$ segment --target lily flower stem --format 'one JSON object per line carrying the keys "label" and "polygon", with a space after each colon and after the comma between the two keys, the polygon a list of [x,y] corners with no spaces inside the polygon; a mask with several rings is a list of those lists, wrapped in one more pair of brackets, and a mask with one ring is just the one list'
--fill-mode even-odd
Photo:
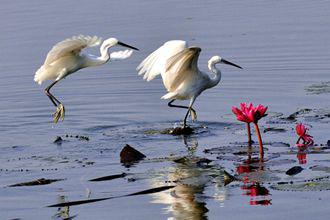
{"label": "lily flower stem", "polygon": [[257,132],[258,139],[259,145],[259,152],[261,157],[263,157],[264,153],[262,140],[258,124],[256,123],[254,123],[256,132]]}
{"label": "lily flower stem", "polygon": [[300,137],[299,137],[296,143],[296,144],[300,144],[299,143],[302,138]]}
{"label": "lily flower stem", "polygon": [[252,143],[251,136],[251,132],[250,123],[246,123],[247,130],[248,136],[248,144],[250,147]]}

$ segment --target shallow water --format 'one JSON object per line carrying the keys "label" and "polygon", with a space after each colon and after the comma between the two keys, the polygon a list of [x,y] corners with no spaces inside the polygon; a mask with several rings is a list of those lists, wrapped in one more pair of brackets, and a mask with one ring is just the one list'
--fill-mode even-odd
{"label": "shallow water", "polygon": [[[329,167],[327,149],[317,154],[308,154],[306,164],[300,165],[306,170],[292,177],[285,176],[285,171],[298,164],[295,148],[267,146],[266,158],[273,158],[265,162],[265,172],[259,171],[257,177],[269,184],[264,185],[272,194],[258,200],[271,200],[271,206],[254,206],[254,197],[245,195],[241,183],[234,183],[224,187],[217,178],[224,169],[233,174],[247,156],[234,154],[236,150],[209,155],[202,150],[217,147],[234,148],[246,140],[244,126],[236,122],[230,107],[244,101],[266,104],[272,113],[262,123],[262,128],[284,128],[285,132],[269,132],[262,134],[266,143],[283,142],[293,146],[295,142],[294,123],[282,120],[277,115],[285,117],[302,108],[316,109],[311,113],[299,115],[298,120],[308,124],[317,144],[326,144],[329,139],[329,92],[308,92],[317,85],[325,85],[329,82],[330,58],[329,2],[295,1],[200,1],[91,1],[15,1],[3,0],[0,9],[0,25],[2,32],[0,36],[0,170],[0,213],[3,219],[65,219],[66,212],[56,217],[57,209],[44,207],[64,199],[68,201],[86,199],[87,190],[92,198],[126,194],[165,184],[164,180],[171,181],[183,176],[188,183],[179,184],[174,195],[171,190],[156,194],[109,200],[70,208],[70,216],[78,215],[75,219],[149,219],[165,219],[171,217],[175,219],[216,219],[219,215],[232,219],[263,219],[266,214],[269,219],[297,218],[304,219],[324,219],[329,212],[323,204],[329,202],[329,191],[298,192],[273,190],[269,187],[277,181],[303,180],[328,175],[323,169],[309,169],[318,165]],[[199,121],[193,124],[198,131],[187,138],[161,134],[162,130],[178,125],[185,112],[178,109],[168,109],[166,101],[158,99],[165,93],[160,78],[148,83],[138,77],[135,68],[144,57],[164,42],[171,39],[183,39],[202,48],[199,65],[201,69],[206,70],[206,62],[215,53],[243,67],[243,71],[222,65],[223,79],[218,86],[202,94],[195,103]],[[66,120],[62,123],[52,124],[51,113],[55,110],[42,91],[46,84],[40,87],[33,80],[34,73],[42,63],[48,51],[54,43],[76,34],[97,35],[104,38],[114,37],[141,49],[129,59],[79,71],[54,87],[53,92],[66,105]],[[148,159],[128,169],[119,163],[119,153],[126,142],[146,154]],[[173,162],[171,157],[210,157],[215,168],[201,168],[191,164],[181,165]],[[65,180],[43,186],[8,188],[12,184],[44,178]],[[129,177],[101,183],[87,182],[90,179],[122,172],[131,173],[135,181],[130,181]],[[52,143],[58,135],[66,140],[60,145]],[[90,141],[80,140],[75,135],[89,136]],[[210,175],[215,170],[219,170],[219,175]],[[97,49],[90,49],[89,53],[98,53]]]}

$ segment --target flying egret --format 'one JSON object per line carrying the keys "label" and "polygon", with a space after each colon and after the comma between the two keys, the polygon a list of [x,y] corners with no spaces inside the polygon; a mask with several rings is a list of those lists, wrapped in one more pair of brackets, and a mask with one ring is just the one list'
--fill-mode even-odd
{"label": "flying egret", "polygon": [[[189,112],[194,121],[197,117],[196,112],[192,107],[196,98],[205,90],[215,86],[221,81],[221,71],[214,66],[218,63],[222,63],[231,65],[241,69],[241,67],[224,59],[219,56],[213,56],[208,62],[208,67],[213,76],[211,76],[199,70],[197,64],[199,55],[202,49],[198,47],[188,47],[186,42],[181,40],[173,40],[167,42],[142,61],[137,68],[139,75],[144,75],[143,79],[149,81],[153,79],[158,75],[161,74],[163,81],[163,83],[168,92],[168,93],[160,98],[165,99],[172,99],[168,104],[169,107],[174,107],[188,109],[183,122],[184,129],[186,126],[186,122]],[[187,106],[176,105],[172,104],[176,99],[181,100],[186,100],[190,99],[190,104]]]}
{"label": "flying egret", "polygon": [[125,59],[131,56],[133,50],[125,50],[109,53],[109,48],[118,45],[137,50],[139,49],[121,42],[114,38],[110,38],[104,41],[100,47],[101,56],[98,57],[94,55],[86,54],[81,53],[82,49],[89,47],[93,47],[101,44],[102,40],[96,36],[93,37],[80,35],[79,36],[75,36],[57,43],[49,52],[44,63],[36,72],[33,80],[39,84],[46,80],[54,80],[45,90],[46,94],[57,109],[53,115],[55,124],[61,118],[63,122],[65,115],[65,109],[62,103],[50,93],[50,89],[63,78],[83,68],[101,65],[111,60],[117,60]]}

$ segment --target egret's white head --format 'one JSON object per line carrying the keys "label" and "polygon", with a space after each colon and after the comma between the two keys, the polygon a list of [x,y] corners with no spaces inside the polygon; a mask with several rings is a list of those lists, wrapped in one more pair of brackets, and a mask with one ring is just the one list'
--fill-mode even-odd
{"label": "egret's white head", "polygon": [[106,39],[102,44],[102,47],[107,48],[109,48],[113,46],[118,45],[129,48],[135,50],[139,50],[138,48],[134,47],[119,41],[118,39],[114,38],[110,38]]}
{"label": "egret's white head", "polygon": [[130,49],[116,51],[111,53],[109,58],[112,60],[121,60],[130,57],[133,52],[132,49],[134,50],[138,50],[139,49],[132,46],[131,46],[122,42],[121,42],[115,38],[107,38],[103,43],[101,47],[101,51],[102,49],[106,55],[108,53],[108,49],[112,47],[117,45],[125,47]]}
{"label": "egret's white head", "polygon": [[208,62],[208,68],[211,69],[213,68],[215,64],[220,63],[222,59],[220,56],[216,55],[216,56],[211,57]]}
{"label": "egret's white head", "polygon": [[118,42],[119,41],[115,38],[109,38],[105,40],[104,41],[102,45],[103,47],[108,48],[113,46],[117,44]]}
{"label": "egret's white head", "polygon": [[208,62],[208,65],[210,69],[211,67],[212,66],[218,63],[223,63],[225,64],[234,66],[241,69],[243,68],[241,67],[240,66],[228,61],[217,55],[212,57],[211,58]]}
{"label": "egret's white head", "polygon": [[209,65],[212,64],[220,63],[222,59],[220,56],[216,55],[216,56],[211,57],[209,61],[208,62]]}

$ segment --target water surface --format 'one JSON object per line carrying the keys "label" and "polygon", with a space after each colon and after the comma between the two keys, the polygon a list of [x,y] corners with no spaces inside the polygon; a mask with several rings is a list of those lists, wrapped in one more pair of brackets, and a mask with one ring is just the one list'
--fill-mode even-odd
{"label": "water surface", "polygon": [[[171,217],[178,219],[216,219],[219,215],[232,219],[263,219],[266,214],[269,219],[295,218],[306,219],[324,219],[328,211],[322,204],[329,202],[328,192],[297,192],[271,191],[272,206],[251,206],[248,198],[237,184],[232,187],[223,187],[217,183],[216,179],[208,180],[209,170],[187,165],[183,167],[169,160],[158,162],[143,162],[128,170],[119,163],[119,152],[126,142],[142,151],[149,158],[161,158],[173,156],[209,157],[202,150],[245,141],[243,125],[237,124],[230,108],[245,100],[269,106],[269,111],[287,116],[301,108],[329,110],[329,93],[310,93],[305,89],[311,86],[329,82],[330,56],[329,1],[241,1],[139,1],[79,1],[3,0],[0,9],[0,25],[2,32],[0,36],[0,127],[1,170],[0,212],[4,219],[66,218],[55,216],[57,209],[43,208],[64,198],[69,201],[86,198],[86,188],[93,198],[130,193],[163,184],[165,180],[176,179],[178,174],[197,177],[199,182],[188,187],[183,184],[177,188],[178,199],[167,192],[153,195],[124,198],[70,208],[70,215],[78,214],[77,219],[120,219],[164,219]],[[199,132],[185,140],[181,137],[146,133],[149,129],[160,130],[177,125],[186,112],[177,109],[168,109],[166,101],[159,99],[165,92],[160,79],[147,83],[137,76],[135,68],[143,58],[166,41],[173,39],[183,39],[202,48],[199,65],[202,70],[207,70],[207,60],[213,55],[217,54],[243,67],[243,70],[221,65],[223,80],[218,86],[202,94],[195,103],[198,114],[198,121],[194,126],[206,127],[206,131]],[[82,70],[56,85],[53,91],[66,105],[66,118],[63,123],[53,124],[51,116],[54,108],[42,91],[47,84],[40,86],[33,81],[33,75],[42,63],[48,51],[57,41],[79,34],[114,37],[141,49],[128,60],[109,63],[99,67]],[[264,139],[268,142],[280,141],[294,145],[296,138],[293,131],[294,123],[271,124],[268,118],[262,125],[264,128],[272,126],[286,128],[284,133],[264,133]],[[325,144],[329,138],[329,119],[309,120],[303,116],[298,119],[308,124],[317,144]],[[105,183],[88,183],[88,179],[123,172],[137,173],[140,181],[130,182],[125,178]],[[10,188],[4,186],[44,177],[67,179],[46,186]],[[304,166],[307,171],[300,179],[316,177],[309,168],[327,159],[326,155],[312,154]],[[215,163],[234,174],[239,163],[229,152],[230,160],[216,159]],[[90,142],[71,137],[60,146],[52,143],[56,137],[67,135],[88,135]],[[288,154],[280,158],[296,161],[277,168],[282,171],[298,164],[295,154]],[[270,155],[277,152],[283,153],[290,149],[275,149],[268,145]],[[283,174],[274,175],[281,180],[291,180]],[[98,54],[97,49],[92,48],[88,52]],[[147,173],[153,173],[148,178],[143,176]]]}

